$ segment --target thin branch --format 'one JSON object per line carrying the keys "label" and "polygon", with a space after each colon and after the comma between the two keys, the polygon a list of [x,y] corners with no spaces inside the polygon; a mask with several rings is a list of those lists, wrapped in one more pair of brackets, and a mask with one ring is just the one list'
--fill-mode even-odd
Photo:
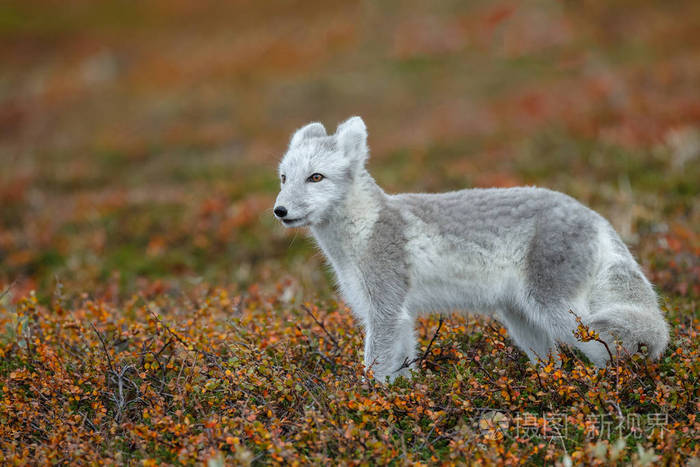
{"label": "thin branch", "polygon": [[594,338],[596,339],[591,339],[593,340],[602,344],[603,344],[608,353],[610,358],[610,362],[616,364],[613,358],[613,356],[609,347],[607,343],[603,340],[599,338]]}
{"label": "thin branch", "polygon": [[155,359],[160,363],[158,358],[167,347],[171,344],[172,340],[172,338],[166,342],[156,354],[154,354]]}
{"label": "thin branch", "polygon": [[438,326],[426,350],[421,359],[421,360],[425,360],[429,354],[429,353],[434,342],[438,335],[441,328],[443,324],[444,318],[443,316],[440,316]]}
{"label": "thin branch", "polygon": [[[568,312],[574,316],[577,324],[584,327],[589,335],[587,340],[595,341],[601,343],[605,348],[610,358],[610,362],[614,363],[613,355],[607,343],[599,337],[593,337],[591,334],[590,329],[587,325],[583,324],[582,320],[571,308]],[[586,342],[586,339],[581,341]],[[597,333],[594,334],[597,335]]]}
{"label": "thin branch", "polygon": [[319,347],[314,347],[312,344],[310,339],[303,333],[303,329],[297,324],[296,327],[304,336],[308,346],[311,352],[317,354],[327,363],[332,366],[334,372],[337,366],[335,362],[333,361],[321,351]]}
{"label": "thin branch", "polygon": [[[158,317],[158,315],[151,310],[148,310],[158,322],[183,346],[186,350],[195,354],[199,354],[203,355],[209,364],[215,366],[222,371],[222,368],[219,362],[220,357],[213,353],[198,349],[194,344],[188,344],[182,339],[165,323]],[[189,349],[191,345],[192,349]]]}
{"label": "thin branch", "polygon": [[100,332],[99,332],[94,324],[95,323],[90,322],[90,324],[97,335],[100,341],[105,354],[107,358],[110,369],[112,373],[116,374],[113,364],[104,339]]}
{"label": "thin branch", "polygon": [[156,313],[149,309],[149,311],[153,316],[181,345],[183,345],[186,350],[190,350],[189,348],[189,344],[188,344],[181,339],[175,332],[170,329],[170,327],[161,320]]}
{"label": "thin branch", "polygon": [[400,367],[393,372],[395,373],[405,368],[409,368],[414,364],[418,362],[421,363],[426,360],[430,352],[432,346],[438,335],[444,321],[444,317],[440,315],[438,326],[432,338],[423,355],[419,357],[417,357],[410,361],[409,362],[408,357],[406,357]]}
{"label": "thin branch", "polygon": [[333,343],[337,350],[338,349],[340,348],[339,344],[335,337],[329,332],[323,323],[319,321],[313,313],[306,305],[302,305],[301,308],[309,314],[313,319],[321,328]]}

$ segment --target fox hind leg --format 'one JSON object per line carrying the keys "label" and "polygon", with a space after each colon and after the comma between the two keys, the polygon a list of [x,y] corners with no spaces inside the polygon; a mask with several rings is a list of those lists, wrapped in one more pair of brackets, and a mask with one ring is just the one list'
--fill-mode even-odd
{"label": "fox hind leg", "polygon": [[625,350],[630,353],[635,352],[640,344],[647,345],[652,359],[658,358],[666,348],[669,338],[668,326],[658,306],[656,294],[635,263],[627,262],[619,262],[608,265],[599,272],[595,285],[589,297],[591,314],[589,320],[589,326],[601,334],[601,338],[607,342],[612,352],[616,351],[613,336],[621,340]]}
{"label": "fox hind leg", "polygon": [[540,360],[545,362],[552,356],[558,362],[559,358],[557,352],[556,343],[548,331],[533,323],[527,317],[524,311],[514,306],[511,306],[504,310],[501,316],[504,324],[510,336],[517,346],[525,352],[532,363],[537,364]]}

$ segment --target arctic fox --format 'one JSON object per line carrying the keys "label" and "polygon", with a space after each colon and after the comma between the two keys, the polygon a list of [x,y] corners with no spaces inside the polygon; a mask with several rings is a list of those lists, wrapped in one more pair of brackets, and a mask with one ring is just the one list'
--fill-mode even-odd
{"label": "arctic fox", "polygon": [[540,188],[470,189],[439,194],[387,194],[378,186],[364,167],[368,157],[367,130],[361,117],[353,117],[339,125],[334,135],[327,135],[322,123],[310,123],[295,132],[279,167],[281,187],[273,212],[286,227],[308,227],[336,273],[341,293],[365,329],[364,364],[381,381],[411,374],[404,363],[413,361],[417,350],[414,323],[418,313],[460,310],[491,314],[503,322],[511,338],[534,363],[556,353],[556,344],[563,343],[580,348],[595,365],[604,366],[610,355],[600,342],[579,342],[571,332],[577,328],[574,312],[615,350],[614,339],[620,339],[626,351],[635,352],[640,344],[647,344],[651,358],[659,358],[668,343],[668,326],[658,306],[656,294],[628,249],[606,219],[565,194]]}

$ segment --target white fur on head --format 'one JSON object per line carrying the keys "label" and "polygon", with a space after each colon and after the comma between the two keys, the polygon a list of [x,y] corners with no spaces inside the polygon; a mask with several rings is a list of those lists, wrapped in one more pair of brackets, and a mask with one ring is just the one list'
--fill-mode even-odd
{"label": "white fur on head", "polygon": [[317,122],[313,122],[308,124],[296,131],[292,137],[290,144],[290,147],[296,146],[304,140],[309,138],[316,137],[326,136],[326,132],[325,128],[321,123]]}
{"label": "white fur on head", "polygon": [[364,163],[368,157],[367,138],[367,129],[362,119],[358,116],[354,116],[339,125],[336,131],[336,137],[340,146],[346,157],[355,162]]}

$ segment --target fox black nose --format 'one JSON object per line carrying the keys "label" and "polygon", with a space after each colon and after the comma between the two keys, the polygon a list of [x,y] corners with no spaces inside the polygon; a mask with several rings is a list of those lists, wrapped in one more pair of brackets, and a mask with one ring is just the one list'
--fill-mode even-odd
{"label": "fox black nose", "polygon": [[274,212],[277,217],[282,218],[286,216],[287,214],[287,210],[286,208],[282,206],[277,206],[279,207],[275,207]]}

